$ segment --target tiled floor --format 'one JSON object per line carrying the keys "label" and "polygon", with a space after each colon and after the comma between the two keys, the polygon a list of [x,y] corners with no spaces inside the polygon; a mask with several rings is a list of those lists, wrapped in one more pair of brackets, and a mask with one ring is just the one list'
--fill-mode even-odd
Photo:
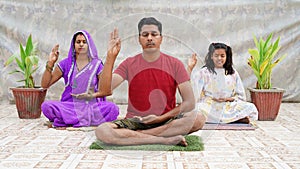
{"label": "tiled floor", "polygon": [[[202,137],[205,144],[205,150],[201,152],[153,152],[129,151],[89,150],[88,146],[96,139],[93,131],[73,131],[49,129],[42,124],[47,120],[43,116],[38,119],[29,120],[19,119],[14,105],[6,104],[1,103],[0,108],[0,168],[75,168],[101,168],[108,169],[113,168],[136,169],[152,169],[156,168],[163,169],[192,169],[196,168],[213,169],[270,169],[274,168],[279,169],[295,169],[300,168],[300,103],[282,103],[279,115],[275,121],[257,121],[258,128],[254,131],[205,130],[193,133]],[[125,112],[125,106],[121,104],[121,110]]]}

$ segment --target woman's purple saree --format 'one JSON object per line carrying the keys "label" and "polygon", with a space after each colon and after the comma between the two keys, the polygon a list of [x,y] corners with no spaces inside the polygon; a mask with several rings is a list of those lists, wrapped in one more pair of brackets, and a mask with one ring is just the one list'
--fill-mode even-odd
{"label": "woman's purple saree", "polygon": [[[88,32],[83,30],[75,33],[72,39],[68,57],[59,62],[58,67],[62,70],[65,84],[65,89],[63,93],[60,101],[45,101],[42,105],[42,111],[45,116],[52,122],[54,127],[64,127],[71,126],[75,127],[92,126],[96,126],[104,122],[111,121],[115,120],[119,114],[119,109],[114,103],[106,101],[105,97],[101,98],[95,98],[89,101],[85,100],[80,100],[75,98],[70,94],[75,94],[86,93],[89,91],[98,92],[98,76],[101,72],[103,68],[102,61],[98,57],[97,50],[93,41]],[[75,35],[79,32],[83,33],[87,41],[89,49],[89,56],[91,60],[81,71],[77,71],[75,55],[74,42]]]}

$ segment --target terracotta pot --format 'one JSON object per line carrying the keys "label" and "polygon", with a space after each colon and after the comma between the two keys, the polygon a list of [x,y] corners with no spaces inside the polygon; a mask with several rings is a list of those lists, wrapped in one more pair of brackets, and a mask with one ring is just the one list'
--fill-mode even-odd
{"label": "terracotta pot", "polygon": [[267,89],[260,89],[248,88],[248,89],[250,92],[251,100],[255,105],[258,110],[258,120],[267,121],[274,121],[278,115],[282,99],[283,94],[285,91],[286,90],[277,88]]}
{"label": "terracotta pot", "polygon": [[24,119],[31,119],[40,118],[41,114],[41,105],[45,99],[47,89],[41,88],[30,88],[19,87],[15,88],[10,88],[12,91],[15,99],[16,107],[18,112],[19,118]]}

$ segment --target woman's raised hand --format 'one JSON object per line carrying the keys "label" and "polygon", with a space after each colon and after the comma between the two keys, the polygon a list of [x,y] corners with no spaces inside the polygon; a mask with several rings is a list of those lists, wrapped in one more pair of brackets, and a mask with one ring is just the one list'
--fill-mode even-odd
{"label": "woman's raised hand", "polygon": [[58,59],[59,55],[59,46],[57,43],[52,49],[51,53],[49,55],[48,62],[49,66],[53,67],[55,63]]}

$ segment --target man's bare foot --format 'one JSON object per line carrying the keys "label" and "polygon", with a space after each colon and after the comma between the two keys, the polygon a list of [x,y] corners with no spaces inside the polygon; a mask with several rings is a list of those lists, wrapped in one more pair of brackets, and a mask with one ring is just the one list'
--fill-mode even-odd
{"label": "man's bare foot", "polygon": [[183,140],[179,143],[176,145],[180,145],[186,147],[188,146],[188,144],[183,136]]}
{"label": "man's bare foot", "polygon": [[177,145],[184,146],[184,147],[188,146],[188,145],[184,137],[180,135],[176,136],[166,138],[168,139],[168,140],[166,144],[173,145]]}

